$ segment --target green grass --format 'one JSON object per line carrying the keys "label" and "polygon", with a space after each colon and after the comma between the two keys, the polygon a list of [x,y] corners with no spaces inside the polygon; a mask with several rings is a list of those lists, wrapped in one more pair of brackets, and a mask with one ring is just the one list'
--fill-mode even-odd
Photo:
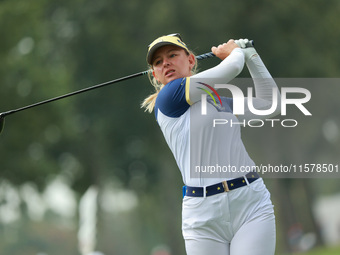
{"label": "green grass", "polygon": [[304,253],[299,253],[295,255],[340,255],[340,247],[338,246],[336,247],[324,247],[316,248],[308,252]]}

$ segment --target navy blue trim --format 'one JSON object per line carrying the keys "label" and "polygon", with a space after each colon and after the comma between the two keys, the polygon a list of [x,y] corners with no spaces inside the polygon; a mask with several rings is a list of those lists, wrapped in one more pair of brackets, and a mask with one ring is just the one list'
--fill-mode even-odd
{"label": "navy blue trim", "polygon": [[[218,112],[228,112],[232,113],[233,111],[233,98],[224,97],[220,97],[222,102],[222,107],[218,102],[217,105],[215,105],[213,99],[210,97],[208,97],[207,100],[207,102],[211,104],[211,105],[215,107]],[[217,98],[214,99],[217,101]]]}
{"label": "navy blue trim", "polygon": [[232,114],[233,110],[233,98],[221,97],[222,104],[224,108],[225,113],[226,112],[231,112]]}
{"label": "navy blue trim", "polygon": [[163,88],[159,93],[157,97],[155,105],[155,110],[154,108],[156,119],[157,117],[158,109],[164,114],[169,117],[179,117],[187,111],[190,106],[186,101],[185,88],[186,78],[181,78],[172,81],[163,87]]}

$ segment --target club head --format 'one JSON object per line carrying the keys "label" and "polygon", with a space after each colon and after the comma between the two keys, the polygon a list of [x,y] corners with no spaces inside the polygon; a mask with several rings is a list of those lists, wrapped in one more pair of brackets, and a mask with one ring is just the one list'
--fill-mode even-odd
{"label": "club head", "polygon": [[1,113],[0,115],[0,135],[2,132],[4,127],[5,119],[5,115],[4,117]]}

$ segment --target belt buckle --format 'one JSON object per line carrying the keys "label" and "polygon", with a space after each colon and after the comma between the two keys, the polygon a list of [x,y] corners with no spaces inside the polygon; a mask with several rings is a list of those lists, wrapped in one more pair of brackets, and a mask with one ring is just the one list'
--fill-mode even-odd
{"label": "belt buckle", "polygon": [[225,192],[228,192],[229,190],[228,186],[227,181],[222,181],[222,184]]}

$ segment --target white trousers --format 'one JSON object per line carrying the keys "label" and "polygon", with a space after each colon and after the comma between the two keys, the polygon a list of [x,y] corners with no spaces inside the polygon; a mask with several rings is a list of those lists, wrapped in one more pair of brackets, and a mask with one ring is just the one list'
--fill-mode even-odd
{"label": "white trousers", "polygon": [[209,255],[213,254],[226,255],[274,255],[275,251],[276,236],[274,211],[269,192],[263,182],[262,177],[249,185],[224,193],[219,194],[204,198],[200,197],[184,197],[182,208],[182,229],[187,255]]}

